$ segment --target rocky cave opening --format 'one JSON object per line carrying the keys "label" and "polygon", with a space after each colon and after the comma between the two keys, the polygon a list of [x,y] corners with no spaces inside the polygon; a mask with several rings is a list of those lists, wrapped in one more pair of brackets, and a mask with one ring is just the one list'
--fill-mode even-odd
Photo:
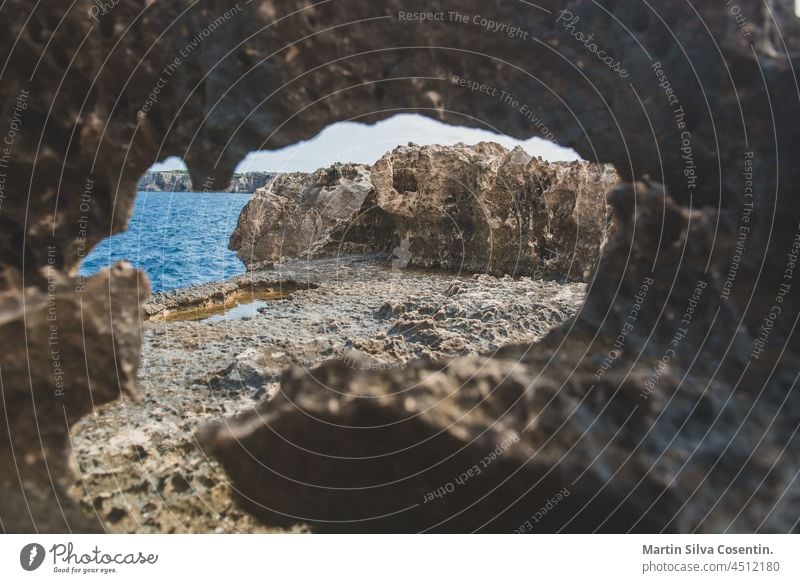
{"label": "rocky cave opening", "polygon": [[[208,425],[221,417],[263,416],[262,407],[278,395],[281,380],[292,368],[308,371],[332,359],[356,370],[396,370],[422,359],[445,361],[474,354],[489,356],[512,345],[535,342],[577,313],[585,295],[586,281],[614,227],[604,195],[618,179],[612,167],[581,162],[547,162],[516,147],[512,151],[490,141],[472,145],[398,146],[372,164],[337,163],[314,172],[264,173],[268,178],[242,206],[236,227],[227,217],[217,238],[237,253],[249,271],[232,277],[212,276],[209,282],[159,291],[143,304],[142,342],[137,389],[144,402],[112,403],[98,408],[70,432],[79,477],[68,493],[87,513],[96,512],[109,529],[126,532],[235,531],[309,528],[359,529],[364,519],[348,518],[356,498],[337,506],[336,519],[312,520],[317,511],[294,486],[291,501],[254,504],[245,487],[220,477],[224,470],[205,454],[201,443],[210,439]],[[182,271],[195,262],[208,262],[219,250],[198,248],[193,239],[204,241],[214,212],[229,213],[224,193],[199,194],[183,171],[151,172],[139,179],[139,194],[131,223],[116,248],[102,243],[102,259],[131,259],[157,282],[161,271]],[[453,470],[452,463],[440,464],[419,443],[447,441],[460,464],[478,450],[469,446],[467,456],[440,432],[430,435],[412,418],[386,421],[397,428],[367,440],[378,447],[348,468],[342,460],[325,469],[308,462],[307,474],[293,482],[324,485],[337,476],[384,477],[374,486],[354,487],[358,491],[389,485],[410,500],[434,474]],[[359,431],[345,430],[328,437],[323,431],[314,444],[337,443],[339,448],[360,447]],[[317,451],[296,441],[294,421],[283,431],[270,424],[291,445],[275,459],[290,455],[288,450]],[[399,462],[404,452],[419,465],[415,486],[398,474],[409,462]],[[252,189],[261,176],[238,174],[228,192]],[[385,527],[412,531],[417,518],[400,512]],[[162,223],[146,222],[142,204],[166,206]],[[505,478],[515,469],[511,463],[497,462]],[[264,461],[269,472],[285,473],[273,461]],[[205,214],[200,207],[210,201],[220,206]],[[241,504],[264,523],[259,524],[239,508]],[[465,528],[471,519],[455,521],[451,527]],[[163,191],[164,201],[150,200]],[[499,478],[490,487],[502,488]]]}
{"label": "rocky cave opening", "polygon": [[[92,3],[81,0],[66,8],[21,10],[0,21],[1,54],[15,55],[3,72],[2,112],[20,116],[25,130],[15,139],[5,189],[26,196],[3,197],[0,249],[3,419],[0,515],[5,532],[162,531],[268,530],[302,523],[316,530],[403,531],[521,531],[547,503],[561,508],[530,528],[551,531],[797,532],[797,298],[785,274],[793,269],[800,210],[789,195],[797,179],[798,107],[795,59],[799,22],[785,1],[741,1],[751,29],[709,3],[663,2],[663,10],[630,1],[542,2],[539,10],[475,2],[297,3],[255,2],[220,13],[216,2],[118,4],[97,31],[86,17]],[[84,280],[73,274],[82,250],[127,224],[139,179],[158,156],[183,155],[193,182],[224,190],[238,162],[268,139],[275,148],[313,136],[331,121],[359,117],[374,123],[400,107],[453,123],[453,111],[486,120],[508,136],[529,137],[544,119],[557,141],[608,167],[578,163],[552,168],[496,145],[398,147],[368,169],[346,164],[305,176],[279,175],[244,210],[230,244],[250,259],[252,270],[221,283],[147,299],[148,281],[130,265],[118,264]],[[557,237],[537,246],[542,224],[530,219],[529,281],[493,277],[446,283],[431,276],[330,259],[331,246],[362,254],[386,226],[411,265],[442,267],[480,257],[476,271],[508,272],[498,248],[517,245],[522,226],[503,231],[522,206],[521,191],[530,217],[547,217],[547,232],[572,243],[572,283],[544,279],[562,269]],[[525,341],[505,341],[487,353],[447,328],[473,305],[477,327],[503,302],[518,328],[542,326],[542,302],[567,323]],[[200,327],[194,321],[168,321],[167,313],[240,293],[280,293],[287,285],[303,290],[264,305],[273,325],[264,330],[256,317]],[[469,233],[493,232],[490,261],[478,235],[472,249],[435,219],[461,203],[444,188],[427,188],[455,178],[479,196],[491,195],[490,219]],[[481,14],[492,22],[518,22],[531,38],[510,39],[469,24],[406,22],[397,15],[412,9]],[[275,223],[293,232],[299,249],[318,252],[316,267],[274,259]],[[574,41],[577,30],[593,30],[595,42],[624,56],[624,66],[611,67]],[[176,62],[192,31],[204,31],[216,21],[214,42]],[[509,106],[464,88],[501,82],[518,106]],[[324,334],[352,334],[352,322],[368,322],[357,341],[338,349]],[[66,452],[84,438],[79,480]],[[411,286],[417,302],[375,301]],[[101,424],[137,426],[108,440]],[[148,95],[167,70],[173,76],[153,101]],[[447,300],[432,306],[418,290],[435,291]],[[158,379],[207,391],[170,391]],[[602,197],[580,185],[607,180]],[[587,299],[569,290],[590,277]],[[88,211],[76,196],[93,184]],[[51,51],[80,56],[67,65]],[[391,352],[402,367],[373,357]],[[146,491],[153,498],[140,505],[131,497]],[[325,287],[335,273],[342,288]]]}

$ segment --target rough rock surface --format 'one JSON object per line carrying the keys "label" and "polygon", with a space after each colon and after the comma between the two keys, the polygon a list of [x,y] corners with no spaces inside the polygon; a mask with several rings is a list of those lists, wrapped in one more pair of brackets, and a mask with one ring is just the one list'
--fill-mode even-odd
{"label": "rough rock surface", "polygon": [[[535,344],[509,345],[489,356],[470,356],[447,362],[417,361],[402,369],[373,370],[332,361],[312,370],[293,369],[283,374],[280,393],[253,412],[203,430],[199,440],[222,462],[246,500],[245,506],[269,524],[293,524],[298,518],[320,531],[464,530],[671,531],[793,531],[800,494],[794,487],[797,466],[786,452],[796,447],[798,394],[793,389],[797,371],[773,368],[786,354],[779,348],[754,357],[755,340],[741,329],[742,315],[721,296],[721,285],[708,275],[706,261],[728,262],[731,250],[709,236],[715,221],[704,212],[681,210],[652,185],[618,186],[610,196],[627,232],[637,237],[639,256],[619,265],[618,256],[630,242],[618,237],[598,270],[586,302],[575,318]],[[528,520],[563,487],[571,496],[545,521],[533,524]],[[657,284],[673,276],[678,265],[691,277],[666,287]],[[637,202],[636,228],[624,205],[632,196]],[[463,475],[488,456],[492,460],[474,474]],[[689,254],[686,234],[699,233]],[[617,291],[620,268],[628,275]],[[598,333],[598,318],[606,324]]]}
{"label": "rough rock surface", "polygon": [[312,175],[294,174],[279,178],[256,195],[243,211],[230,245],[248,265],[300,255],[317,256],[356,252],[392,254],[398,266],[439,268],[453,271],[550,277],[587,281],[610,235],[613,221],[604,194],[619,179],[611,166],[586,163],[548,163],[532,157],[519,147],[510,152],[497,143],[483,142],[473,146],[402,146],[382,157],[371,169],[360,168],[357,178],[343,181],[337,168],[321,170]]}
{"label": "rough rock surface", "polygon": [[[174,192],[193,192],[209,190],[209,185],[194,185],[188,173],[179,171],[148,171],[142,177],[137,186],[137,191]],[[223,188],[223,192],[244,193],[254,193],[260,188],[265,187],[276,174],[268,172],[249,172],[241,174],[234,174],[227,188]]]}
{"label": "rough rock surface", "polygon": [[[612,163],[624,182],[610,194],[618,229],[603,255],[578,318],[539,343],[507,351],[525,356],[523,368],[502,357],[461,359],[430,380],[431,362],[420,362],[405,372],[344,371],[334,362],[316,374],[337,389],[325,418],[375,426],[456,387],[452,408],[420,417],[409,436],[434,430],[447,439],[436,458],[479,435],[494,452],[503,431],[516,431],[533,461],[563,488],[576,483],[568,501],[582,512],[574,528],[769,531],[796,531],[798,511],[798,336],[794,322],[800,309],[793,246],[800,217],[800,204],[791,192],[800,181],[797,70],[800,25],[788,1],[740,0],[736,5],[745,23],[716,1],[643,3],[638,0],[542,1],[538,5],[454,0],[304,3],[260,0],[226,9],[213,1],[121,2],[99,14],[92,0],[54,6],[11,0],[0,9],[2,176],[0,224],[0,281],[4,346],[14,348],[0,355],[1,391],[18,395],[6,412],[4,433],[15,443],[1,451],[3,469],[19,467],[19,460],[49,460],[26,468],[27,479],[3,471],[3,530],[61,530],[74,510],[53,485],[66,476],[57,462],[68,442],[60,430],[31,435],[30,428],[66,426],[74,417],[91,410],[94,390],[118,394],[119,382],[134,377],[141,339],[130,319],[108,317],[115,307],[133,310],[147,287],[133,274],[94,285],[82,305],[113,307],[74,323],[63,342],[75,370],[66,387],[74,406],[66,421],[55,397],[40,339],[47,337],[50,321],[28,317],[27,297],[47,294],[47,264],[67,283],[87,248],[127,225],[139,177],[156,161],[172,155],[184,157],[194,182],[224,189],[239,161],[251,150],[280,147],[312,137],[336,120],[378,121],[402,109],[523,138],[549,133],[590,161]],[[284,404],[295,390],[310,413],[331,401],[310,375],[290,374],[270,416],[292,435],[315,440],[315,421]],[[290,463],[269,428],[254,422],[236,427],[260,453]],[[248,480],[241,452],[221,433],[211,432],[209,444],[239,480]],[[303,490],[275,479],[246,485],[293,507]],[[684,340],[671,345],[700,279],[708,284]],[[399,16],[413,11],[466,14],[466,21],[419,22]],[[590,32],[595,43],[621,61],[617,71],[595,56],[574,34]],[[360,413],[342,396],[367,385],[380,396]],[[514,38],[476,23],[473,16],[520,27]],[[632,328],[628,316],[645,279],[653,281]],[[305,476],[330,466],[329,457],[303,458]],[[446,497],[449,516],[476,501],[471,496]],[[470,89],[478,82],[508,93],[512,102]],[[324,445],[352,452],[352,433]],[[533,494],[514,519],[552,497]],[[394,501],[377,495],[368,511],[396,508]],[[572,511],[551,514],[552,527],[568,526]],[[448,424],[457,407],[465,413],[466,430]],[[594,376],[613,349],[614,363],[599,381]],[[181,52],[155,100],[149,96]],[[523,477],[505,482],[514,489],[532,486]],[[423,516],[404,525],[414,529],[431,523]],[[37,501],[31,517],[20,492]],[[58,295],[71,303],[71,282]],[[656,383],[652,368],[667,358]],[[389,392],[402,381],[406,394]],[[317,490],[309,504],[323,504]]]}
{"label": "rough rock surface", "polygon": [[343,223],[347,223],[356,215],[372,188],[368,168],[362,165],[346,164],[338,164],[312,173],[294,173],[280,174],[265,188],[260,189],[253,198],[242,210],[236,228],[231,237],[230,248],[237,251],[239,258],[248,265],[314,254],[314,248],[330,245],[330,235]]}
{"label": "rough rock surface", "polygon": [[6,339],[2,359],[2,396],[0,414],[9,427],[0,437],[0,514],[3,528],[12,531],[95,531],[101,529],[98,521],[77,511],[63,490],[72,482],[68,464],[68,447],[70,427],[97,406],[116,399],[123,393],[135,402],[140,398],[134,385],[140,349],[139,297],[149,295],[149,284],[143,274],[123,262],[109,269],[104,269],[88,279],[66,277],[55,268],[43,269],[42,275],[48,283],[44,291],[30,286],[21,300],[6,292],[0,295],[0,336]]}
{"label": "rough rock surface", "polygon": [[[199,449],[194,433],[201,424],[252,411],[262,397],[276,394],[282,372],[291,365],[310,369],[331,358],[364,370],[398,369],[419,358],[447,358],[475,352],[492,353],[508,342],[534,341],[576,312],[584,295],[585,285],[480,276],[468,276],[393,269],[355,257],[332,260],[290,261],[274,271],[255,271],[226,282],[225,289],[295,288],[283,298],[252,302],[200,321],[168,321],[151,319],[142,324],[143,345],[138,385],[142,400],[104,405],[78,424],[72,434],[78,478],[70,491],[88,515],[98,515],[108,532],[261,532],[276,528],[259,522],[242,509],[223,468]],[[212,303],[220,292],[220,284],[206,284],[185,290],[157,294],[145,306],[145,312],[158,314],[183,304],[190,314],[201,296]],[[304,528],[301,520],[280,526]]]}
{"label": "rough rock surface", "polygon": [[496,274],[531,275],[563,278],[574,281],[587,281],[611,232],[611,216],[604,195],[618,179],[612,167],[587,163],[551,163],[529,156],[521,147],[510,151],[497,144],[484,142],[471,147],[460,144],[455,146],[400,147],[380,159],[371,170],[375,188],[375,212],[393,229],[386,237],[393,245],[399,260],[409,265]]}

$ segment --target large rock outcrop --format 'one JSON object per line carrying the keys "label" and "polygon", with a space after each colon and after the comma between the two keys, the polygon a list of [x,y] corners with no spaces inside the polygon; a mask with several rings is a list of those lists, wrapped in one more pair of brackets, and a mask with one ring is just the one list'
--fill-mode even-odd
{"label": "large rock outcrop", "polygon": [[278,175],[268,186],[257,191],[255,196],[242,210],[236,228],[231,237],[230,246],[247,265],[313,254],[317,248],[330,245],[331,235],[344,223],[348,223],[357,213],[372,189],[369,171],[365,165],[337,164],[313,173],[290,173]]}
{"label": "large rock outcrop", "polygon": [[293,174],[280,177],[258,195],[244,208],[230,245],[248,265],[300,255],[317,256],[356,252],[393,254],[396,267],[428,267],[458,271],[563,278],[575,281],[587,281],[612,231],[612,218],[604,194],[619,179],[611,166],[586,163],[549,163],[529,155],[520,147],[510,151],[495,143],[483,142],[473,146],[402,146],[383,156],[369,169],[360,167],[358,179],[343,179],[337,166],[311,175]]}
{"label": "large rock outcrop", "polygon": [[[290,516],[302,499],[310,522],[331,517],[322,500],[355,504],[345,518],[369,518],[398,506],[383,495],[359,510],[387,476],[421,477],[419,491],[443,487],[435,470],[426,481],[420,463],[472,443],[487,457],[516,431],[521,449],[494,479],[507,477],[509,518],[496,527],[528,522],[527,509],[546,506],[561,488],[570,488],[569,505],[548,514],[547,529],[796,530],[799,503],[798,368],[796,245],[800,203],[791,193],[800,180],[797,70],[800,24],[786,0],[742,0],[729,6],[713,1],[643,3],[637,0],[494,3],[449,0],[317,3],[259,0],[226,8],[212,1],[98,3],[86,0],[56,6],[11,0],[0,8],[2,176],[0,199],[0,280],[4,345],[17,347],[0,355],[3,395],[15,392],[2,419],[13,446],[1,450],[3,468],[19,468],[21,460],[36,460],[36,480],[5,476],[2,488],[19,500],[1,508],[3,530],[63,530],[74,509],[57,492],[67,431],[32,436],[28,428],[66,426],[74,416],[64,416],[51,387],[56,381],[24,352],[46,336],[50,324],[27,299],[48,292],[47,264],[67,283],[87,248],[127,225],[139,177],[157,160],[181,155],[195,183],[223,189],[249,150],[281,147],[312,137],[335,120],[377,121],[399,111],[415,111],[451,123],[487,128],[516,137],[549,136],[591,161],[613,163],[623,182],[610,195],[618,227],[597,268],[581,313],[542,342],[441,366],[425,361],[402,371],[349,371],[325,364],[319,372],[289,374],[269,416],[203,431],[204,442],[224,463],[255,509],[275,499],[273,513]],[[118,383],[119,362],[132,379],[140,338],[112,309],[73,323],[63,341],[83,366],[67,379],[74,415],[91,410],[96,385]],[[297,485],[297,478],[328,476],[332,456],[375,456],[382,426],[401,420],[409,435],[386,437],[385,445],[433,447],[418,458],[392,454],[370,485],[349,459],[344,480]],[[138,278],[127,274],[89,287],[81,305],[136,306]],[[447,516],[460,518],[495,494],[436,498]],[[299,453],[290,443],[316,446],[323,421],[357,426],[345,437]],[[285,454],[299,455],[297,473],[249,482],[268,462],[289,463]],[[415,510],[401,528],[435,527],[435,518]],[[451,423],[457,407],[471,413],[462,423]],[[352,528],[381,528],[378,520],[352,523]],[[35,496],[40,512],[19,511]],[[422,12],[443,16],[438,20],[413,18]],[[58,295],[72,302],[68,282]],[[379,398],[359,399],[368,386]],[[507,515],[493,509],[475,517]],[[280,436],[264,420],[280,423]]]}
{"label": "large rock outcrop", "polygon": [[562,278],[574,281],[586,281],[596,264],[612,230],[612,217],[604,195],[619,178],[611,166],[580,162],[568,163],[550,163],[530,156],[520,148],[509,151],[497,144],[484,142],[473,146],[402,146],[382,157],[372,168],[371,174],[375,192],[342,239],[345,243],[354,242],[367,247],[377,243],[377,250],[394,252],[396,264],[461,271]]}

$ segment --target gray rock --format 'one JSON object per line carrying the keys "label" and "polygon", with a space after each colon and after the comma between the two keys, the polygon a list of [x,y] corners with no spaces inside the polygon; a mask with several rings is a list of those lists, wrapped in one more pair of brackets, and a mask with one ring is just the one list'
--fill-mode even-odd
{"label": "gray rock", "polygon": [[[142,177],[137,186],[137,191],[170,192],[198,192],[209,191],[209,186],[202,184],[194,185],[188,172],[178,171],[148,171]],[[250,172],[241,174],[234,174],[228,187],[222,190],[225,192],[242,193],[254,193],[260,188],[264,187],[274,178],[275,174],[270,172]]]}
{"label": "gray rock", "polygon": [[278,175],[268,186],[259,190],[251,201],[243,208],[236,228],[231,237],[230,246],[247,265],[315,254],[315,249],[336,244],[331,241],[331,235],[341,223],[347,224],[356,215],[372,188],[367,167],[362,165],[338,164],[328,168],[319,170],[312,174],[296,173]]}
{"label": "gray rock", "polygon": [[[573,281],[587,281],[611,233],[613,224],[604,193],[619,179],[611,166],[586,163],[548,163],[526,154],[521,148],[510,151],[495,143],[485,142],[472,146],[403,146],[382,157],[371,169],[361,166],[336,166],[309,174],[298,173],[279,176],[244,208],[229,246],[248,264],[301,256],[317,257],[353,253],[391,254],[393,268],[428,267],[457,271],[561,278]],[[343,169],[353,174],[352,178],[343,177]]]}

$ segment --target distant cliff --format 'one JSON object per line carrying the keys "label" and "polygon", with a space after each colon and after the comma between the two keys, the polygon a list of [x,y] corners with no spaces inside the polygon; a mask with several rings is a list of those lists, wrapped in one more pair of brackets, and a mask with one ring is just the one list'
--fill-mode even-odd
{"label": "distant cliff", "polygon": [[[138,185],[137,191],[176,192],[184,192],[203,191],[202,187],[194,188],[188,173],[184,171],[148,171],[143,176]],[[271,181],[275,174],[270,172],[249,172],[234,175],[230,185],[224,192],[247,193],[252,193],[265,186]]]}

